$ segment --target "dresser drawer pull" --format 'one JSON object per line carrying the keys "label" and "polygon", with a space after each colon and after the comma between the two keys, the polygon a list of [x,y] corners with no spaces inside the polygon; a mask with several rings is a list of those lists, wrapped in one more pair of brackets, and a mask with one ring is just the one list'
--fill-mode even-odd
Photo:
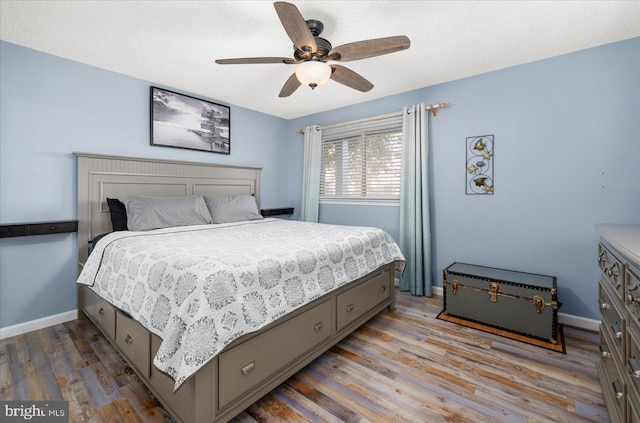
{"label": "dresser drawer pull", "polygon": [[622,331],[619,326],[618,323],[615,323],[611,325],[611,328],[614,333],[615,337],[618,339],[622,339],[623,335]]}
{"label": "dresser drawer pull", "polygon": [[386,285],[382,285],[381,288],[381,292],[384,292],[382,293],[386,292],[387,288],[387,287]]}
{"label": "dresser drawer pull", "polygon": [[601,344],[599,347],[600,349],[601,357],[606,359],[611,357],[611,353],[608,351],[604,350],[603,346]]}
{"label": "dresser drawer pull", "polygon": [[601,310],[607,310],[611,308],[610,304],[606,303],[604,298],[599,298],[598,303],[599,301],[599,306]]}
{"label": "dresser drawer pull", "polygon": [[241,368],[241,374],[244,375],[248,375],[255,367],[255,361],[253,361]]}
{"label": "dresser drawer pull", "polygon": [[129,345],[132,345],[133,343],[133,338],[129,335],[127,335],[125,339],[125,343]]}
{"label": "dresser drawer pull", "polygon": [[632,374],[634,378],[640,379],[640,364],[636,358],[633,357],[628,360],[629,367],[631,368]]}
{"label": "dresser drawer pull", "polygon": [[353,304],[349,304],[348,306],[347,304],[346,311],[349,312],[353,311],[354,307],[354,305]]}
{"label": "dresser drawer pull", "polygon": [[622,387],[619,381],[617,380],[612,383],[612,385],[615,393],[615,397],[618,399],[623,399],[624,397],[624,393],[622,389]]}
{"label": "dresser drawer pull", "polygon": [[105,313],[105,311],[103,307],[100,307],[99,311],[98,312],[99,315],[104,315]]}
{"label": "dresser drawer pull", "polygon": [[640,297],[635,297],[632,292],[635,291],[637,291],[639,287],[640,286],[636,285],[632,287],[627,289],[627,299],[628,303],[635,303],[640,302]]}
{"label": "dresser drawer pull", "polygon": [[612,278],[616,278],[619,276],[619,272],[617,270],[613,271],[614,267],[617,268],[617,263],[606,269],[606,273],[608,277]]}
{"label": "dresser drawer pull", "polygon": [[323,327],[323,322],[319,322],[314,325],[314,330],[315,332],[319,332]]}
{"label": "dresser drawer pull", "polygon": [[599,256],[598,258],[598,262],[601,268],[602,266],[603,268],[604,262],[605,264],[607,260],[606,253],[605,251],[602,251]]}

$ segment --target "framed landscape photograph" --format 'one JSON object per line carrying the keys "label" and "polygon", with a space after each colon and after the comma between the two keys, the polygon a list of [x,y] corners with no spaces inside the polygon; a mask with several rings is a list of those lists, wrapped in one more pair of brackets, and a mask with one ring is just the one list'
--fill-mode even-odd
{"label": "framed landscape photograph", "polygon": [[207,151],[224,154],[230,154],[230,107],[152,86],[151,91],[151,145]]}

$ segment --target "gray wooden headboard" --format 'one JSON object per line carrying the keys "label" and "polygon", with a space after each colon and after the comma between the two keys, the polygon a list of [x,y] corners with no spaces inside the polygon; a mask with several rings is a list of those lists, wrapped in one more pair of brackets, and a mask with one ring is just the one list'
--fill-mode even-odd
{"label": "gray wooden headboard", "polygon": [[88,241],[98,235],[112,230],[109,210],[105,198],[117,198],[134,195],[156,196],[161,197],[188,195],[222,195],[247,194],[254,195],[259,208],[260,204],[260,168],[165,160],[112,156],[74,152],[77,159],[77,201],[78,223],[78,263],[84,263],[87,257]]}

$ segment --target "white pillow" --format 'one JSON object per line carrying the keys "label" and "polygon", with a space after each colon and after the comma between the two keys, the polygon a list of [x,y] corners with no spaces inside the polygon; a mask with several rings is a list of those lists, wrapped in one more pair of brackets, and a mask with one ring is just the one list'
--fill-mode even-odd
{"label": "white pillow", "polygon": [[219,195],[217,196],[204,196],[204,200],[212,218],[212,223],[226,223],[250,220],[258,220],[263,219],[258,210],[256,201],[254,197],[250,195]]}
{"label": "white pillow", "polygon": [[209,224],[212,222],[210,214],[202,196],[160,197],[130,196],[119,199],[125,205],[127,217],[127,226],[130,231],[143,231],[162,228],[204,224]]}

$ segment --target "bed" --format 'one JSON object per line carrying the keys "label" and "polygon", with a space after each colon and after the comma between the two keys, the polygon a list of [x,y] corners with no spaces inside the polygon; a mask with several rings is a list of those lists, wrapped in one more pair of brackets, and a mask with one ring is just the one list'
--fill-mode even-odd
{"label": "bed", "polygon": [[[107,199],[146,196],[157,198],[251,196],[259,208],[260,168],[74,153],[77,158],[78,180],[78,253],[80,276],[78,280],[78,309],[80,318],[89,318],[123,356],[137,374],[178,422],[227,422],[381,311],[395,308],[394,273],[403,266],[402,254],[387,234],[373,228],[321,226],[304,222],[268,219],[157,229],[146,232],[126,231],[111,233],[97,243],[89,258],[89,243],[98,235],[113,232]],[[152,283],[156,258],[167,254],[160,249],[163,243],[181,248],[171,248],[172,255],[184,246],[184,255],[171,265],[177,273],[169,279],[177,283]],[[152,324],[158,314],[156,300],[161,297],[173,305],[162,326]],[[216,275],[215,285],[184,284],[188,278],[211,280],[204,276],[215,273],[235,282],[232,287]],[[116,268],[126,262],[129,284],[109,293],[117,285]],[[343,257],[343,249],[335,250],[335,245],[350,245],[356,258]],[[241,297],[245,302],[233,303],[230,297]],[[255,269],[255,283],[247,269]],[[250,241],[265,247],[255,250]],[[259,308],[251,300],[261,297]],[[216,239],[210,246],[202,240]],[[196,278],[196,268],[205,273]]]}

